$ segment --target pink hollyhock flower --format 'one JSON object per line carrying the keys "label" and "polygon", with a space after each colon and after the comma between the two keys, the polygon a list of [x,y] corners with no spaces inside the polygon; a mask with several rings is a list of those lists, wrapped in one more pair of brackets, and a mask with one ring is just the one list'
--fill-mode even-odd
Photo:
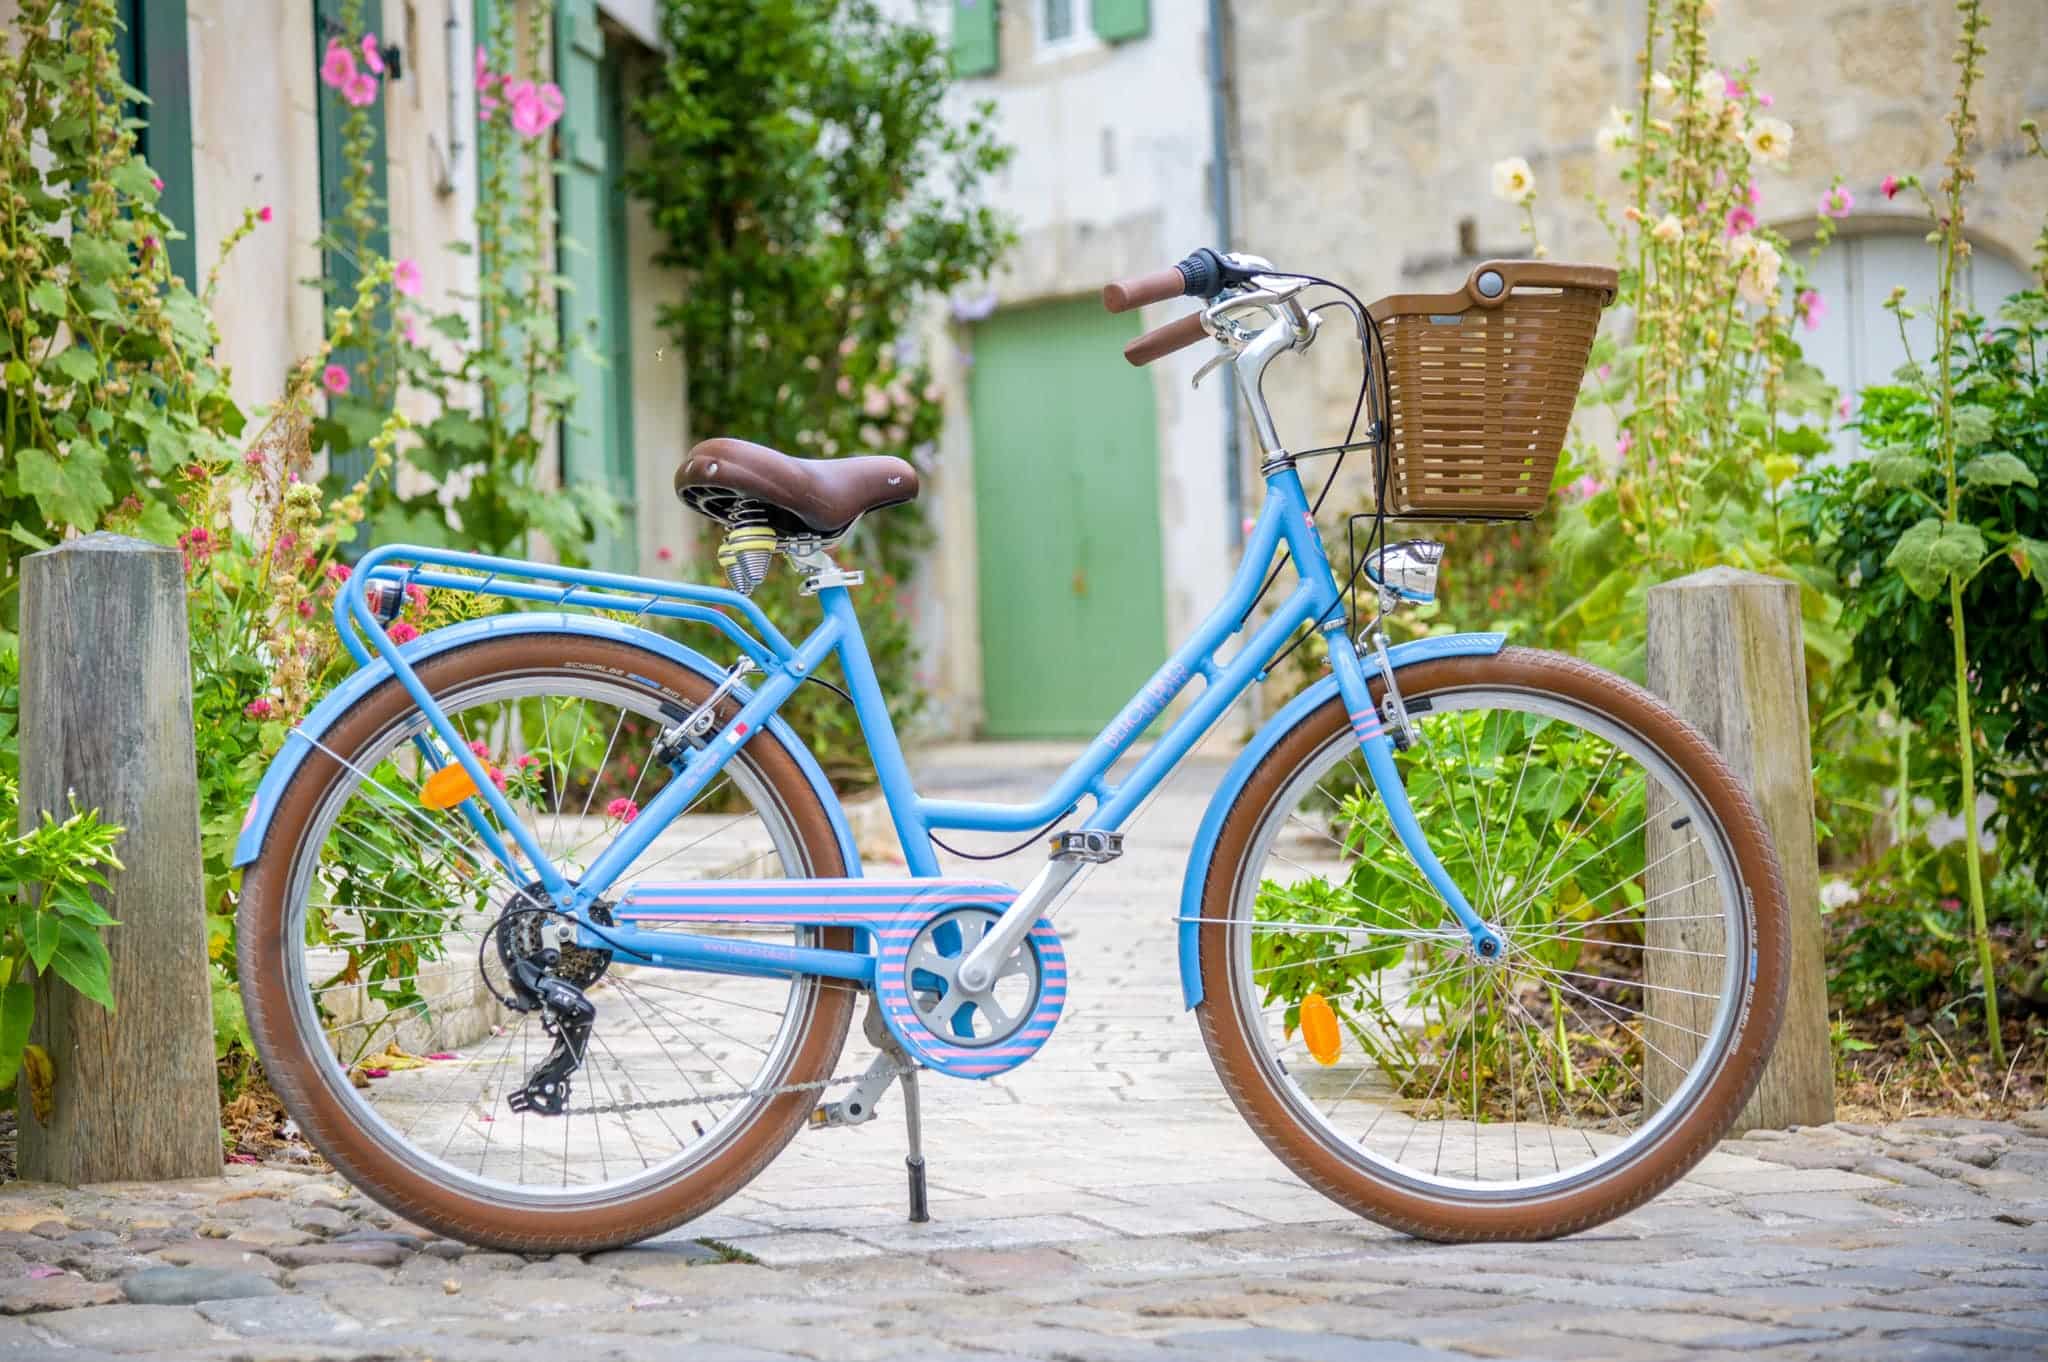
{"label": "pink hollyhock flower", "polygon": [[351,577],[352,571],[348,565],[336,562],[330,565],[327,570],[327,575],[336,583],[346,582]]}
{"label": "pink hollyhock flower", "polygon": [[414,297],[418,296],[422,290],[423,284],[420,268],[415,260],[408,258],[395,262],[393,273],[393,285],[397,292],[405,296]]}
{"label": "pink hollyhock flower", "polygon": [[365,67],[371,72],[380,76],[386,73],[386,69],[376,37],[374,33],[365,33],[361,40],[360,47]]}
{"label": "pink hollyhock flower", "polygon": [[152,177],[152,183],[153,189],[160,192],[164,189],[165,183],[161,177]]}
{"label": "pink hollyhock flower", "polygon": [[1896,175],[1886,175],[1881,182],[1880,189],[1887,200],[1894,199],[1901,186],[1901,182]]}
{"label": "pink hollyhock flower", "polygon": [[340,395],[347,393],[350,387],[351,381],[348,371],[342,365],[330,363],[322,371],[322,384],[331,394]]}
{"label": "pink hollyhock flower", "polygon": [[1588,474],[1575,481],[1571,486],[1573,492],[1580,500],[1587,500],[1599,494],[1604,488],[1605,484],[1593,475]]}
{"label": "pink hollyhock flower", "polygon": [[347,87],[359,75],[352,52],[338,39],[330,41],[321,66],[320,77],[323,83],[345,93]]}
{"label": "pink hollyhock flower", "polygon": [[657,550],[656,556],[658,561],[663,562],[668,562],[673,560],[674,556],[673,550],[667,547],[662,547]]}
{"label": "pink hollyhock flower", "polygon": [[1739,206],[1730,210],[1726,219],[1726,235],[1731,238],[1750,232],[1757,224],[1757,216],[1748,208]]}
{"label": "pink hollyhock flower", "polygon": [[1818,290],[1808,289],[1799,293],[1795,300],[1795,309],[1809,331],[1818,329],[1825,315],[1826,309],[1824,299]]}
{"label": "pink hollyhock flower", "polygon": [[245,706],[244,713],[249,717],[260,720],[271,717],[275,711],[275,707],[272,701],[266,697],[258,697],[250,702]]}
{"label": "pink hollyhock flower", "polygon": [[484,90],[496,79],[488,69],[487,50],[480,44],[476,47],[474,68],[476,88],[480,91]]}
{"label": "pink hollyhock flower", "polygon": [[1854,400],[1852,396],[1845,394],[1838,400],[1837,407],[1838,416],[1844,420],[1850,419],[1854,411]]}
{"label": "pink hollyhock flower", "polygon": [[261,470],[265,465],[265,458],[261,449],[252,448],[245,455],[243,461],[246,467],[255,470]]}
{"label": "pink hollyhock flower", "polygon": [[273,211],[271,206],[266,204],[260,207],[257,212],[257,217],[258,221],[266,223],[270,222],[273,217]]}
{"label": "pink hollyhock flower", "polygon": [[506,83],[505,96],[511,107],[511,119],[514,130],[529,138],[538,136],[559,119],[566,104],[560,88],[552,83],[537,85],[528,80]]}
{"label": "pink hollyhock flower", "polygon": [[1818,212],[1823,216],[1836,219],[1847,218],[1853,209],[1855,201],[1853,193],[1846,186],[1833,186],[1820,197]]}
{"label": "pink hollyhock flower", "polygon": [[1752,182],[1744,188],[1743,197],[1748,206],[1753,209],[1760,205],[1761,195],[1759,188]]}
{"label": "pink hollyhock flower", "polygon": [[1616,452],[1618,457],[1626,458],[1633,448],[1634,440],[1632,431],[1624,430],[1619,437],[1616,443]]}
{"label": "pink hollyhock flower", "polygon": [[624,823],[629,823],[636,819],[640,811],[639,806],[631,799],[621,797],[611,800],[606,807],[606,816]]}
{"label": "pink hollyhock flower", "polygon": [[419,630],[409,622],[401,620],[390,626],[387,632],[392,641],[396,644],[403,644],[411,642],[419,637]]}
{"label": "pink hollyhock flower", "polygon": [[365,72],[358,74],[348,82],[342,91],[343,98],[350,105],[357,108],[366,107],[376,101],[378,90],[378,81],[376,77]]}
{"label": "pink hollyhock flower", "polygon": [[422,344],[422,338],[417,319],[410,316],[402,318],[400,330],[407,343],[416,347]]}

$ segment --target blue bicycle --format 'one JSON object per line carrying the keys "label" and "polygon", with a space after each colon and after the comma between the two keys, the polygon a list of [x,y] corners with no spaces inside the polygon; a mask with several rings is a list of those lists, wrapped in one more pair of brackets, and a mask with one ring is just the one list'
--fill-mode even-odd
{"label": "blue bicycle", "polygon": [[[1434,595],[1441,544],[1388,539],[1390,520],[1522,518],[1543,504],[1612,271],[1538,262],[1488,262],[1458,292],[1375,302],[1253,257],[1200,251],[1176,268],[1104,290],[1113,311],[1192,294],[1206,305],[1128,346],[1133,364],[1213,338],[1250,411],[1267,497],[1226,598],[1039,800],[1015,807],[924,798],[915,790],[853,606],[860,577],[831,554],[859,517],[917,496],[912,465],[889,456],[807,461],[731,438],[696,445],[675,477],[680,498],[721,526],[729,590],[395,545],[369,551],[337,599],[337,627],[362,667],[299,724],[262,782],[241,836],[240,969],[248,1018],[269,1078],[310,1141],[360,1188],[411,1221],[475,1243],[531,1252],[627,1243],[700,1215],[749,1182],[803,1126],[862,1123],[896,1083],[909,1119],[911,1216],[925,1217],[916,1087],[921,1072],[984,1079],[1027,1063],[1055,1031],[1069,983],[1050,908],[1122,845],[1146,798],[1239,698],[1296,645],[1318,646],[1329,669],[1258,731],[1215,791],[1176,901],[1180,980],[1230,1097],[1280,1159],[1343,1207],[1435,1239],[1537,1238],[1572,1232],[1634,1208],[1682,1176],[1728,1128],[1759,1080],[1786,989],[1787,911],[1775,857],[1753,803],[1705,740],[1641,688],[1571,658],[1505,646],[1502,634],[1442,634],[1389,646],[1385,616]],[[1365,360],[1363,438],[1329,450],[1287,451],[1260,388],[1272,359],[1310,347],[1330,310],[1349,315]],[[910,873],[868,877],[832,786],[778,710],[805,683],[838,688],[858,716]],[[1328,558],[1299,465],[1348,453],[1370,462],[1375,505],[1343,578]],[[935,832],[1042,832],[1049,855],[1024,887],[943,873]],[[822,619],[793,642],[749,598],[779,558],[796,570]],[[842,1073],[841,1055],[859,999],[874,1059]],[[1110,772],[1176,698],[1188,701],[1118,780]],[[698,627],[728,662],[684,646],[654,625]],[[426,600],[444,626],[412,638]]]}

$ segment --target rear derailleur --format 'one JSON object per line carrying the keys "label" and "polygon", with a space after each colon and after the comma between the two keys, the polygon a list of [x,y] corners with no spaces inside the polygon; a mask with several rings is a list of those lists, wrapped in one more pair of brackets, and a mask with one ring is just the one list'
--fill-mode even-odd
{"label": "rear derailleur", "polygon": [[[506,1104],[514,1113],[552,1116],[564,1113],[572,1092],[571,1076],[584,1062],[597,1010],[582,990],[597,981],[610,963],[610,953],[571,946],[560,948],[543,944],[539,914],[507,915],[498,928],[500,959],[511,987],[501,1001],[516,1012],[539,1013],[543,1031],[554,1040],[550,1052],[528,1077],[522,1087],[506,1095]],[[609,922],[609,915],[601,906],[593,909],[593,919]]]}

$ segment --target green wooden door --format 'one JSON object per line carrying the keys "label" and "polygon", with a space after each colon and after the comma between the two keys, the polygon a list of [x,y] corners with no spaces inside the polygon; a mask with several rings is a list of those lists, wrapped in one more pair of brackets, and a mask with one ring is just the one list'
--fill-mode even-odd
{"label": "green wooden door", "polygon": [[[385,258],[390,253],[385,132],[385,98],[389,81],[379,80],[377,99],[367,109],[372,137],[362,170],[367,172],[370,194],[367,221],[349,221],[349,171],[344,141],[344,125],[353,111],[338,91],[316,80],[323,274],[327,308],[352,305],[356,300],[362,252]],[[345,0],[315,0],[313,63],[317,73],[330,39],[347,39],[352,31],[344,22]],[[386,392],[395,381],[395,375],[370,372],[365,354],[351,347],[335,351],[332,359],[351,373],[352,395]],[[368,448],[334,452],[327,477],[331,489],[339,491],[359,480],[370,466]],[[383,33],[383,0],[363,0],[357,18],[364,32]],[[380,302],[370,325],[379,334],[390,325],[388,307]],[[350,551],[365,548],[371,531],[367,522],[359,531]]]}
{"label": "green wooden door", "polygon": [[619,531],[600,531],[590,547],[590,559],[600,567],[637,571],[638,557],[633,524],[634,460],[626,272],[625,195],[621,184],[624,92],[616,52],[609,52],[593,0],[565,0],[555,9],[555,69],[565,100],[558,199],[561,245],[558,268],[569,283],[561,297],[561,319],[566,339],[581,339],[566,358],[578,394],[562,433],[562,473],[565,483],[599,486],[610,494],[622,517]]}
{"label": "green wooden door", "polygon": [[1119,350],[1140,331],[1136,312],[1113,317],[1091,298],[1004,311],[976,328],[971,381],[985,732],[1004,737],[1093,736],[1136,692],[1166,656],[1156,421],[1151,378],[1125,364]]}

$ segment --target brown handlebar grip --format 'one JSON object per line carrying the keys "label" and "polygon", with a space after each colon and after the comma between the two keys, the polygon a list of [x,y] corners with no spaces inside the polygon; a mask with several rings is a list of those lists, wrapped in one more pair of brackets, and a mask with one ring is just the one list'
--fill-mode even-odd
{"label": "brown handlebar grip", "polygon": [[1125,359],[1134,366],[1143,366],[1205,338],[1208,334],[1202,324],[1202,314],[1198,311],[1155,329],[1129,343],[1124,349]]}
{"label": "brown handlebar grip", "polygon": [[1170,268],[1133,279],[1118,281],[1105,286],[1102,295],[1105,308],[1112,313],[1120,313],[1150,304],[1183,296],[1187,287],[1185,278],[1177,267]]}

